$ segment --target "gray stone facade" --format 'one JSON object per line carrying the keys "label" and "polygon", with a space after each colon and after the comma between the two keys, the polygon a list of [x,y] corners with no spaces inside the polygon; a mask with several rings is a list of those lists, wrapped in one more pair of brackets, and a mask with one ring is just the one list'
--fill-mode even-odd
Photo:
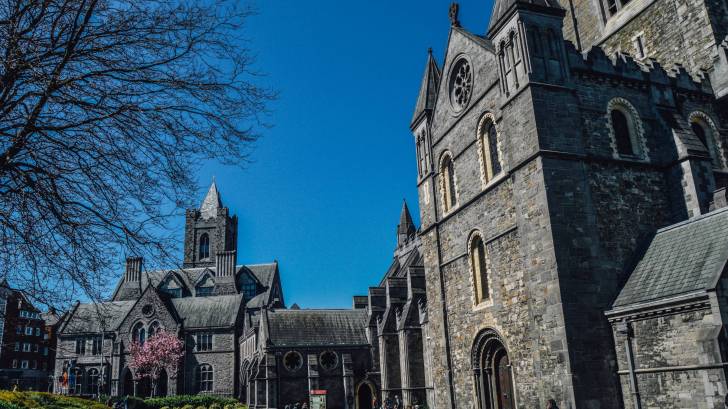
{"label": "gray stone facade", "polygon": [[[418,147],[419,178],[420,236],[426,280],[429,342],[434,390],[432,408],[543,408],[550,397],[562,408],[620,408],[629,391],[621,380],[612,327],[603,313],[610,309],[644,240],[657,229],[708,212],[714,189],[725,185],[727,134],[721,119],[718,82],[691,76],[703,62],[672,70],[674,61],[640,61],[599,43],[606,25],[591,20],[603,16],[593,0],[565,2],[563,9],[556,1],[498,0],[486,37],[472,34],[453,20],[438,87],[422,87],[411,127]],[[719,2],[633,1],[628,7],[641,7],[641,15],[678,3],[693,15],[720,13],[711,7]],[[714,25],[691,26],[712,39],[695,46],[711,53],[718,49]],[[653,50],[662,45],[666,56],[676,43],[656,38]],[[482,243],[484,264],[475,256],[477,243]],[[721,64],[714,58],[711,74],[716,76]],[[697,123],[704,129],[704,139],[694,131]],[[482,283],[486,283],[486,297],[477,295]],[[423,85],[432,70],[429,56]],[[611,18],[625,18],[627,7]],[[659,60],[661,54],[648,50],[647,55]],[[619,26],[626,34],[632,22]],[[577,47],[575,26],[581,29]],[[616,43],[619,29],[610,37]]]}
{"label": "gray stone facade", "polygon": [[[76,304],[61,324],[58,335],[55,379],[57,392],[95,396],[99,392],[116,396],[125,395],[148,396],[152,393],[148,380],[139,379],[129,365],[129,349],[132,342],[149,336],[159,328],[175,333],[184,342],[184,357],[176,372],[172,369],[163,373],[156,394],[164,395],[206,393],[238,397],[241,392],[239,376],[241,363],[238,338],[242,335],[244,312],[253,313],[263,308],[284,308],[283,295],[277,263],[246,265],[235,265],[237,220],[221,202],[217,188],[213,183],[200,208],[186,211],[184,269],[144,271],[142,258],[128,257],[125,272],[110,301],[97,304]],[[212,382],[202,386],[200,373],[203,369],[211,371]],[[207,233],[210,239],[205,250],[199,248],[201,232]],[[201,259],[197,257],[202,251],[208,256]],[[71,382],[63,382],[64,377],[71,378]]]}

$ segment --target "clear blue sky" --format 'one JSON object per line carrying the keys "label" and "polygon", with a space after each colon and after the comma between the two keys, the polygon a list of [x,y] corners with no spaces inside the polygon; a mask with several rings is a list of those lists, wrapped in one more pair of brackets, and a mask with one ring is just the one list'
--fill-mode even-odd
{"label": "clear blue sky", "polygon": [[[396,240],[395,230],[403,197],[407,200],[417,223],[416,159],[409,124],[430,45],[441,65],[449,28],[448,1],[343,1],[259,0],[253,3],[259,13],[250,19],[246,34],[257,57],[257,69],[266,73],[265,81],[280,92],[269,121],[275,126],[266,131],[254,150],[254,163],[243,170],[212,164],[199,173],[201,200],[214,174],[225,205],[239,217],[238,262],[247,264],[279,260],[285,299],[288,306],[295,302],[305,308],[323,307],[348,308],[354,294],[366,294],[367,287],[377,284],[391,262]],[[461,1],[460,19],[464,27],[481,35],[486,29],[493,2],[487,0]]]}

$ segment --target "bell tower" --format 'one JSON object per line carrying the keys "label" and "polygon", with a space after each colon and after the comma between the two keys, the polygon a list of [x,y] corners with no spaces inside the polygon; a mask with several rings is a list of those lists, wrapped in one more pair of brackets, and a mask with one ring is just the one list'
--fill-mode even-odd
{"label": "bell tower", "polygon": [[187,268],[202,267],[214,267],[216,263],[216,254],[223,252],[234,251],[237,247],[237,216],[229,214],[229,209],[223,205],[214,179],[199,209],[187,209],[186,214],[183,267]]}

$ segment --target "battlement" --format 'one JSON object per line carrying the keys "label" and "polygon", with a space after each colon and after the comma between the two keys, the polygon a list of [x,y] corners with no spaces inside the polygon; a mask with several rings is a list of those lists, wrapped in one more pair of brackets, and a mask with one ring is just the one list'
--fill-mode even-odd
{"label": "battlement", "polygon": [[587,75],[602,76],[630,81],[638,81],[660,86],[677,88],[682,91],[708,94],[713,95],[713,90],[709,78],[706,74],[696,78],[692,75],[680,64],[676,64],[670,69],[665,68],[653,59],[649,58],[638,60],[626,53],[618,53],[611,58],[601,47],[593,47],[586,52],[579,52],[570,41],[565,41],[568,61],[572,73],[579,75]]}

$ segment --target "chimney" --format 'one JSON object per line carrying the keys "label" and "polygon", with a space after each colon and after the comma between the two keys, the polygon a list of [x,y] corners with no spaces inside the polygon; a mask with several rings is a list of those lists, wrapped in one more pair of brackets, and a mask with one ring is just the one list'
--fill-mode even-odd
{"label": "chimney", "polygon": [[235,273],[236,259],[236,253],[235,249],[230,251],[223,251],[217,252],[216,257],[216,277],[233,277]]}
{"label": "chimney", "polygon": [[714,192],[713,196],[713,200],[710,204],[709,211],[711,211],[722,208],[728,206],[728,199],[726,187],[718,189]]}
{"label": "chimney", "polygon": [[141,278],[142,264],[142,257],[127,257],[126,262],[126,267],[125,282],[140,282]]}

